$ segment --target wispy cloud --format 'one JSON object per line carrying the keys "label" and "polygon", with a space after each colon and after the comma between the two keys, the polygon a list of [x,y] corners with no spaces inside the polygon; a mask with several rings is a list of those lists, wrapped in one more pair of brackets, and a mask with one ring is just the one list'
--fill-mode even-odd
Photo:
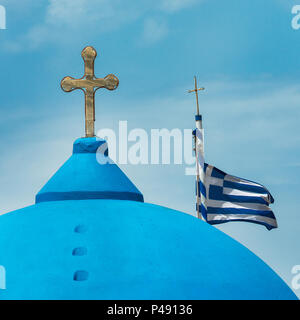
{"label": "wispy cloud", "polygon": [[189,7],[194,4],[200,1],[198,0],[161,0],[161,9],[168,12],[175,12],[185,8]]}
{"label": "wispy cloud", "polygon": [[[48,0],[47,4],[42,5],[45,8],[43,21],[33,25],[24,33],[16,39],[10,39],[1,46],[10,51],[30,50],[34,50],[47,43],[64,44],[72,43],[84,39],[89,39],[92,30],[93,36],[107,32],[111,32],[118,29],[125,24],[131,23],[139,19],[145,19],[144,35],[145,39],[149,43],[154,42],[161,38],[167,34],[167,27],[165,22],[159,21],[151,17],[152,14],[169,14],[190,6],[201,0],[160,0],[155,2],[148,0],[143,1],[129,0],[125,1],[119,0]],[[35,4],[30,0],[26,0],[29,7]]]}
{"label": "wispy cloud", "polygon": [[144,23],[144,28],[142,38],[144,43],[148,44],[152,44],[164,38],[168,33],[168,27],[165,21],[161,19],[147,18]]}
{"label": "wispy cloud", "polygon": [[27,32],[16,40],[5,43],[7,49],[17,50],[28,49],[30,50],[35,49],[47,43],[65,44],[70,43],[83,38],[89,38],[91,31],[94,35],[105,32],[114,30],[124,23],[135,19],[141,14],[139,6],[135,6],[129,5],[130,9],[122,1],[118,0],[111,1],[105,0],[49,0],[45,10],[43,22],[31,26]]}

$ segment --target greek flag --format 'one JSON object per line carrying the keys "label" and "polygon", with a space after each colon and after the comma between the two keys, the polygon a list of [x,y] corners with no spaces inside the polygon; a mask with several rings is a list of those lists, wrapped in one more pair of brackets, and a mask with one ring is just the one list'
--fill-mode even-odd
{"label": "greek flag", "polygon": [[273,203],[274,199],[268,190],[260,184],[230,175],[212,166],[205,163],[204,168],[205,175],[204,184],[200,181],[197,189],[199,198],[201,191],[205,196],[205,210],[201,211],[204,218],[209,224],[218,224],[233,221],[245,221],[263,225],[269,230],[277,227],[277,221],[272,211],[269,207],[269,204]]}

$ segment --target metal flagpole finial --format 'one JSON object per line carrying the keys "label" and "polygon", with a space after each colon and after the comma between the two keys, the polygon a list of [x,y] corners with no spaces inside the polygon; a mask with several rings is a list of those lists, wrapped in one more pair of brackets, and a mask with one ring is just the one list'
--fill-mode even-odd
{"label": "metal flagpole finial", "polygon": [[66,92],[70,92],[77,89],[81,89],[85,95],[85,122],[86,124],[85,129],[86,137],[91,137],[95,136],[94,121],[95,123],[95,93],[98,89],[103,88],[110,90],[114,90],[118,87],[119,83],[118,79],[114,74],[110,74],[103,78],[96,78],[94,71],[94,64],[97,54],[96,50],[93,47],[89,46],[84,48],[81,55],[84,61],[85,67],[85,72],[83,77],[79,79],[75,79],[71,77],[65,77],[61,82],[61,88]]}
{"label": "metal flagpole finial", "polygon": [[193,90],[189,90],[188,93],[196,92],[195,93],[196,97],[197,109],[197,115],[200,115],[199,108],[198,93],[198,91],[202,91],[206,89],[204,87],[198,88],[197,84],[197,80],[196,76],[194,76],[195,84],[195,88]]}

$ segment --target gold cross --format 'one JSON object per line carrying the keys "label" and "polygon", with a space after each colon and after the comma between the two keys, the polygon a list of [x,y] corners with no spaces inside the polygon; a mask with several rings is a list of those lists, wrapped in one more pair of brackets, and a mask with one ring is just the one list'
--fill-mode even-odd
{"label": "gold cross", "polygon": [[205,89],[204,87],[200,88],[197,87],[197,80],[196,76],[194,76],[195,84],[195,89],[187,91],[190,92],[188,93],[195,92],[197,105],[197,115],[199,115],[199,108],[198,95],[198,91],[206,90]]}
{"label": "gold cross", "polygon": [[96,78],[94,72],[94,62],[96,58],[97,54],[96,50],[93,47],[89,46],[84,48],[81,54],[85,64],[85,72],[83,77],[79,79],[75,79],[71,77],[66,77],[62,79],[61,84],[61,88],[66,92],[70,92],[77,89],[81,89],[85,94],[85,129],[86,137],[91,137],[95,136],[94,121],[95,123],[95,93],[98,89],[103,88],[110,90],[114,90],[118,87],[119,83],[118,79],[115,75],[111,74],[108,75],[104,78]]}

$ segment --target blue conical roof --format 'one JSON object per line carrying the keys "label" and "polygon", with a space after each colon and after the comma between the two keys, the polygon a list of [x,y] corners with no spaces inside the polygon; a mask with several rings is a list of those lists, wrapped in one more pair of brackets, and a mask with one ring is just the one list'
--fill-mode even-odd
{"label": "blue conical roof", "polygon": [[40,191],[36,196],[36,203],[52,201],[71,200],[106,199],[129,200],[143,202],[143,195],[114,162],[109,158],[107,153],[101,150],[106,150],[105,146],[106,141],[93,136],[92,138],[82,138],[75,140],[73,148],[73,154],[57,172],[53,176]]}

